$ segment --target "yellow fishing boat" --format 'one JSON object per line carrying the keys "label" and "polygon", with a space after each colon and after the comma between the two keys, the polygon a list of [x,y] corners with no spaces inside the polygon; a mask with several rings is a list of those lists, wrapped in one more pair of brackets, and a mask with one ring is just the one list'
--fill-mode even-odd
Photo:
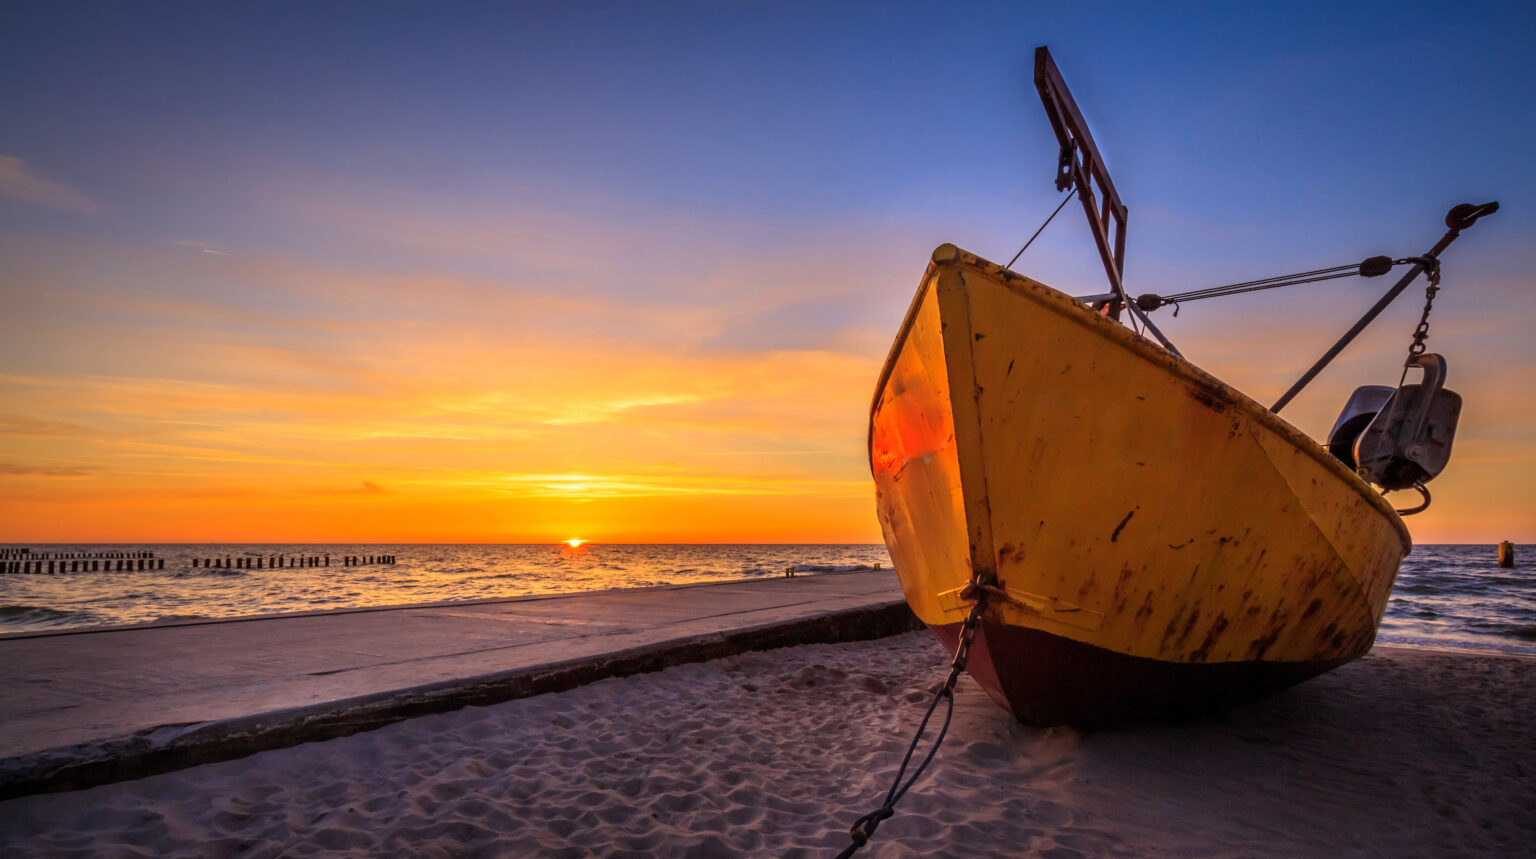
{"label": "yellow fishing boat", "polygon": [[[1446,220],[1451,231],[1424,257],[1367,259],[1354,273],[1370,276],[1404,264],[1411,270],[1275,407],[1265,407],[1184,359],[1147,316],[1180,296],[1128,298],[1122,284],[1125,212],[1096,148],[1045,48],[1037,52],[1036,81],[1062,145],[1057,187],[1080,196],[1102,254],[1113,291],[1080,300],[946,243],[934,252],[877,383],[870,416],[869,451],[883,533],[907,600],[918,617],[952,649],[974,634],[966,668],[993,697],[1025,722],[1087,724],[1173,715],[1254,698],[1306,679],[1362,655],[1371,647],[1400,562],[1413,544],[1402,519],[1379,489],[1419,488],[1445,465],[1460,399],[1444,388],[1444,359],[1423,353],[1423,336],[1407,362],[1425,373],[1420,384],[1361,388],[1325,447],[1275,413],[1421,272],[1438,282],[1438,255],[1459,232],[1498,205],[1458,206]],[[1123,309],[1148,337],[1119,322]]]}

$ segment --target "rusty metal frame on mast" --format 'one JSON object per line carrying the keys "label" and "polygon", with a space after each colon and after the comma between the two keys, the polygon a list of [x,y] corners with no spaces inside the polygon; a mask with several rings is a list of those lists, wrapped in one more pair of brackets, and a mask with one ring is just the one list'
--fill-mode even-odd
{"label": "rusty metal frame on mast", "polygon": [[1177,356],[1178,351],[1132,300],[1128,299],[1123,284],[1127,213],[1085,121],[1046,46],[1039,46],[1035,54],[1034,81],[1060,145],[1056,182],[1057,191],[1064,191],[1075,186],[1089,223],[1114,295],[1094,303],[1095,307],[1118,321],[1121,307],[1128,308],[1134,317],[1147,327],[1161,344]]}

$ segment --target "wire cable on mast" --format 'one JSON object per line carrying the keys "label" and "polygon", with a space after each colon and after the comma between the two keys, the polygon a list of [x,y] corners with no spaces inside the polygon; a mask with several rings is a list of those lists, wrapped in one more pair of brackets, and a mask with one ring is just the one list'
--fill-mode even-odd
{"label": "wire cable on mast", "polygon": [[1348,277],[1375,277],[1386,273],[1398,265],[1419,262],[1419,257],[1395,260],[1385,256],[1370,257],[1362,262],[1194,290],[1163,296],[1148,294],[1136,298],[1138,306],[1146,312],[1163,306],[1174,305],[1176,309],[1181,303],[1203,299],[1221,297],[1287,286],[1299,285]]}
{"label": "wire cable on mast", "polygon": [[1011,269],[1014,264],[1049,224],[1054,218],[1076,194],[1077,189],[1075,185],[1072,189],[1053,212],[1008,263],[1006,267]]}

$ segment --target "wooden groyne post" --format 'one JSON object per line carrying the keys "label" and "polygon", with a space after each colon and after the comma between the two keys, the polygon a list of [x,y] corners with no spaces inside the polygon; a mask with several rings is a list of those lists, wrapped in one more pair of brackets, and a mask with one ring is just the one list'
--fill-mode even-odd
{"label": "wooden groyne post", "polygon": [[1514,544],[1510,541],[1502,541],[1498,546],[1498,565],[1502,568],[1514,568],[1515,550]]}

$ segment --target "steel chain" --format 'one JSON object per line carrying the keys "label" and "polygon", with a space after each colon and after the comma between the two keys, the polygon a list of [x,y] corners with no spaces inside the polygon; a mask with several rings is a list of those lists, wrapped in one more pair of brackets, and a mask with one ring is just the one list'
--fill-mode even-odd
{"label": "steel chain", "polygon": [[1440,280],[1440,268],[1436,259],[1434,264],[1426,267],[1426,274],[1428,282],[1426,289],[1426,302],[1419,323],[1415,330],[1409,352],[1408,364],[1412,364],[1413,358],[1424,353],[1426,349],[1426,341],[1429,331],[1429,320],[1434,298],[1439,290]]}

